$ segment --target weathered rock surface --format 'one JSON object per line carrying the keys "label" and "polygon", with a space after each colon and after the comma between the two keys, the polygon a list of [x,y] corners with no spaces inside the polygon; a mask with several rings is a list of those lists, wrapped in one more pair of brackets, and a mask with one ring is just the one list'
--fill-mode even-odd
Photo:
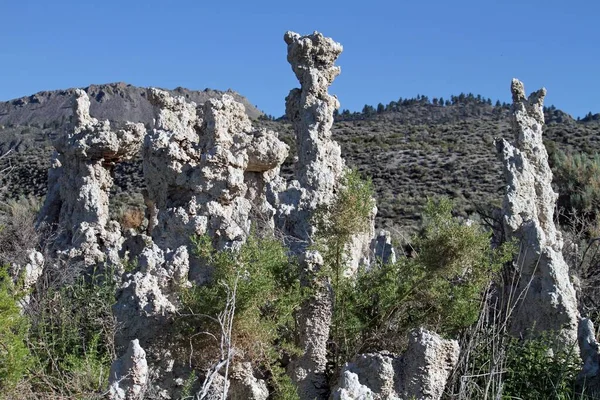
{"label": "weathered rock surface", "polygon": [[289,371],[292,379],[297,385],[300,399],[319,399],[326,398],[329,391],[328,381],[325,372],[327,361],[327,345],[333,312],[333,291],[328,281],[317,275],[323,266],[323,259],[319,251],[306,251],[300,260],[303,270],[301,285],[313,289],[312,297],[304,302],[298,314],[297,341],[298,346],[302,351],[302,355],[292,361],[289,367]]}
{"label": "weathered rock surface", "polygon": [[600,394],[600,346],[596,339],[594,326],[591,320],[587,318],[583,318],[579,321],[578,332],[578,340],[580,355],[583,362],[582,369],[577,377],[577,385],[580,390],[584,391],[586,395],[596,396]]}
{"label": "weathered rock surface", "polygon": [[[147,351],[154,385],[159,388],[158,393],[169,393],[185,367],[177,364],[171,356],[161,351],[169,347],[169,319],[178,309],[178,295],[183,287],[206,282],[210,279],[210,272],[191,255],[191,236],[209,235],[216,249],[238,249],[246,240],[253,221],[257,229],[272,229],[275,210],[266,200],[272,180],[278,178],[280,165],[287,156],[288,148],[272,131],[254,129],[242,105],[226,94],[220,100],[210,99],[201,107],[161,90],[149,88],[147,97],[156,108],[156,118],[154,126],[145,139],[142,151],[147,189],[145,195],[150,236],[141,235],[143,249],[133,256],[138,260],[139,270],[127,276],[118,296],[118,301],[114,308],[117,318],[123,325],[120,343],[135,336]],[[238,383],[238,389],[249,390],[260,399],[259,381],[253,387],[244,389],[250,382],[245,375]],[[132,242],[131,251],[141,246]]]}
{"label": "weathered rock surface", "polygon": [[43,272],[45,262],[43,254],[38,251],[34,249],[29,249],[27,252],[27,263],[21,268],[17,266],[18,271],[16,275],[22,280],[23,288],[24,291],[27,292],[36,285],[37,281],[41,276]]}
{"label": "weathered rock surface", "polygon": [[279,140],[274,132],[253,129],[242,105],[226,95],[220,100],[211,99],[196,111],[195,103],[187,103],[182,97],[174,98],[167,93],[156,89],[149,89],[148,98],[158,109],[155,128],[147,137],[144,146],[144,171],[148,189],[148,199],[157,209],[152,235],[155,242],[164,249],[187,245],[191,235],[209,234],[218,249],[236,248],[245,241],[250,229],[249,217],[253,204],[258,205],[266,220],[271,220],[275,211],[266,204],[267,185],[278,173],[279,167],[287,155],[287,146]]}
{"label": "weathered rock surface", "polygon": [[340,146],[331,138],[334,111],[340,107],[336,97],[328,94],[328,88],[341,71],[340,67],[333,65],[343,50],[341,45],[317,32],[307,36],[302,36],[293,32],[286,32],[284,39],[288,46],[288,60],[302,88],[292,89],[286,99],[286,115],[293,124],[296,137],[298,159],[295,170],[295,181],[290,184],[288,190],[280,195],[282,205],[279,209],[286,233],[297,239],[301,248],[307,246],[316,229],[311,223],[311,215],[318,206],[332,204],[340,179],[344,171],[344,162],[341,156]]}
{"label": "weathered rock surface", "polygon": [[360,383],[358,375],[348,370],[343,370],[339,382],[339,388],[333,392],[331,398],[334,400],[374,400],[375,398],[374,394],[367,386]]}
{"label": "weathered rock surface", "polygon": [[59,234],[53,245],[68,257],[80,259],[88,266],[106,260],[118,262],[118,252],[121,241],[120,227],[115,221],[109,221],[109,191],[112,185],[111,170],[117,162],[128,159],[138,153],[145,131],[143,124],[127,124],[124,129],[113,131],[108,121],[99,121],[89,115],[90,102],[86,93],[76,89],[72,125],[68,133],[58,137],[54,143],[56,149],[48,176],[49,187],[48,194],[38,219],[38,224],[47,224],[53,227]]}
{"label": "weathered rock surface", "polygon": [[513,79],[511,86],[513,100],[512,113],[512,125],[515,136],[513,144],[503,140],[497,142],[498,151],[504,167],[504,174],[507,183],[503,206],[503,221],[507,239],[517,239],[521,251],[515,261],[516,267],[520,269],[520,279],[517,285],[515,299],[523,292],[524,298],[513,314],[512,331],[516,334],[522,334],[529,330],[533,333],[545,331],[556,331],[560,333],[564,343],[574,344],[577,338],[578,314],[574,289],[569,278],[569,269],[562,256],[563,239],[554,222],[554,211],[556,204],[557,195],[552,188],[552,173],[548,163],[548,156],[542,140],[542,128],[544,124],[543,101],[546,91],[542,89],[526,97],[524,87],[520,81]]}
{"label": "weathered rock surface", "polygon": [[396,253],[394,248],[391,242],[391,236],[389,231],[381,230],[377,236],[372,240],[371,245],[371,250],[374,261],[379,261],[385,264],[394,264],[397,260]]}
{"label": "weathered rock surface", "polygon": [[248,362],[244,362],[242,363],[238,363],[233,366],[230,376],[230,383],[228,395],[228,399],[233,400],[266,400],[270,394],[266,382],[261,379],[257,379],[254,375],[252,365]]}
{"label": "weathered rock surface", "polygon": [[440,399],[442,395],[450,374],[457,364],[460,350],[457,340],[445,340],[436,334],[419,328],[410,335],[408,348],[402,358],[402,382],[400,392],[404,398],[409,399],[414,398],[427,400]]}
{"label": "weathered rock surface", "polygon": [[326,279],[317,276],[323,264],[322,256],[316,251],[306,251],[307,246],[312,243],[316,228],[311,220],[316,208],[332,204],[344,169],[340,146],[330,137],[334,111],[340,107],[336,97],[328,94],[328,88],[341,70],[334,63],[343,50],[341,45],[317,32],[304,37],[293,32],[286,32],[284,39],[287,45],[288,60],[302,88],[292,89],[286,99],[286,115],[294,126],[298,158],[295,169],[295,180],[290,183],[287,189],[277,196],[278,216],[277,225],[283,232],[292,251],[299,255],[303,270],[302,284],[314,288],[314,294],[301,308],[298,317],[298,344],[304,353],[292,362],[289,368],[292,379],[297,385],[300,399],[325,399],[329,391],[325,370],[327,361],[327,343],[331,323],[333,294],[330,286]]}
{"label": "weathered rock surface", "polygon": [[144,398],[144,394],[148,385],[148,366],[145,352],[139,344],[137,339],[131,341],[126,353],[120,358],[114,361],[109,374],[109,383],[108,400],[140,400]]}
{"label": "weathered rock surface", "polygon": [[363,354],[358,356],[342,370],[337,389],[332,392],[332,399],[398,399],[409,400],[413,399],[426,400],[440,399],[450,374],[458,362],[459,350],[458,343],[454,340],[445,340],[435,334],[421,328],[412,332],[409,338],[409,346],[406,352],[400,357],[396,357],[390,354],[383,353]]}

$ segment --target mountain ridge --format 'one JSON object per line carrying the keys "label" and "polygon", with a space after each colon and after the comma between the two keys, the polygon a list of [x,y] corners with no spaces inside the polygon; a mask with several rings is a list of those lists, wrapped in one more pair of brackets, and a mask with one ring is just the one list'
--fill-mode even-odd
{"label": "mountain ridge", "polygon": [[[35,125],[42,127],[56,126],[64,124],[72,114],[71,105],[75,88],[41,91],[34,94],[6,101],[0,103],[0,125]],[[153,108],[145,97],[146,88],[121,82],[102,84],[92,84],[82,89],[89,95],[91,104],[90,111],[95,118],[121,122],[125,121],[151,123],[154,116]],[[219,98],[224,94],[229,94],[244,105],[250,118],[256,119],[264,114],[246,98],[233,90],[221,91],[206,88],[202,91],[191,90],[183,87],[178,87],[174,89],[163,89],[173,95],[184,96],[187,100],[201,104],[211,98]]]}

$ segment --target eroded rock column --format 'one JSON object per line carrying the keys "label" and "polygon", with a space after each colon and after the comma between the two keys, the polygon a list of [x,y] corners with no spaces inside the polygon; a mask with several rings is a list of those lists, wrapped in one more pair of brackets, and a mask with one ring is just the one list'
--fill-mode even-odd
{"label": "eroded rock column", "polygon": [[340,67],[333,65],[344,48],[339,43],[316,32],[311,35],[303,36],[293,32],[286,32],[284,39],[288,46],[288,60],[302,88],[292,89],[286,99],[286,115],[293,124],[296,138],[298,160],[295,167],[295,180],[290,184],[288,190],[280,196],[284,205],[281,209],[285,219],[285,230],[299,241],[298,245],[291,244],[300,250],[306,247],[315,232],[315,228],[311,223],[312,214],[317,207],[333,203],[332,202],[344,171],[344,165],[339,144],[332,139],[331,127],[334,121],[333,112],[340,107],[337,98],[328,94],[328,88],[341,71]]}
{"label": "eroded rock column", "polygon": [[578,314],[574,289],[569,278],[569,269],[562,256],[563,240],[553,221],[557,195],[552,188],[552,173],[548,163],[548,156],[542,140],[542,128],[544,124],[543,102],[546,92],[544,88],[526,97],[524,86],[520,81],[513,79],[511,86],[513,101],[511,118],[515,139],[513,143],[502,140],[497,142],[497,147],[503,166],[504,173],[507,183],[503,206],[503,222],[508,240],[516,239],[520,252],[515,260],[516,266],[520,271],[520,279],[514,290],[513,299],[523,295],[522,301],[516,308],[512,317],[512,332],[517,335],[525,334],[529,331],[534,334],[546,331],[556,331],[564,343],[572,346],[577,340]]}
{"label": "eroded rock column", "polygon": [[54,244],[55,248],[71,259],[80,259],[87,265],[108,260],[115,263],[119,261],[118,252],[121,242],[120,227],[116,221],[109,221],[109,192],[113,182],[111,170],[115,163],[131,158],[138,152],[145,133],[144,125],[128,123],[125,128],[115,131],[111,130],[109,121],[99,121],[89,115],[90,100],[83,90],[76,89],[75,94],[72,125],[69,132],[59,137],[54,143],[55,149],[48,178],[49,188],[45,203],[38,218],[38,224],[48,224],[58,231],[58,236]]}
{"label": "eroded rock column", "polygon": [[292,89],[286,99],[286,115],[293,124],[296,138],[298,160],[295,169],[295,180],[290,183],[287,190],[279,195],[279,226],[285,233],[289,246],[300,258],[303,269],[302,283],[314,289],[314,296],[302,306],[298,316],[298,343],[304,354],[292,362],[289,371],[296,384],[301,399],[322,399],[327,397],[329,389],[325,372],[327,360],[327,346],[333,309],[333,294],[328,280],[317,275],[323,264],[323,257],[316,251],[305,251],[312,242],[316,229],[311,220],[316,208],[332,204],[344,170],[340,147],[331,137],[334,111],[340,106],[337,98],[328,94],[328,88],[340,71],[340,67],[333,65],[343,49],[340,44],[316,32],[305,37],[289,31],[283,36],[288,48],[288,60],[302,88]]}

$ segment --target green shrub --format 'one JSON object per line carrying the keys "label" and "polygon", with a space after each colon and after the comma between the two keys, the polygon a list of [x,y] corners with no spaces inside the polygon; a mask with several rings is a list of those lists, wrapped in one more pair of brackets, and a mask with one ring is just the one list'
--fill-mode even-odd
{"label": "green shrub", "polygon": [[486,231],[474,222],[465,222],[452,216],[453,203],[448,198],[442,198],[436,201],[430,199],[424,209],[422,232],[414,239],[417,256],[413,260],[414,265],[409,270],[419,276],[414,291],[415,305],[413,319],[434,328],[440,333],[454,336],[462,329],[474,323],[478,316],[482,293],[504,264],[512,259],[514,247],[511,243],[495,249],[491,247],[491,232]]}
{"label": "green shrub", "polygon": [[[600,154],[595,154],[590,156],[584,153],[566,153],[558,149],[551,151],[550,160],[553,172],[553,182],[558,192],[559,197],[557,203],[558,207],[564,210],[567,218],[572,214],[573,210],[579,215],[585,215],[590,222],[596,219],[600,205]],[[569,223],[568,219],[562,221]]]}
{"label": "green shrub", "polygon": [[363,180],[357,170],[347,170],[341,181],[340,188],[333,202],[329,205],[318,209],[313,218],[313,222],[317,227],[317,233],[315,246],[323,256],[324,264],[323,268],[319,273],[332,283],[334,297],[331,338],[335,350],[334,359],[334,365],[340,366],[347,360],[353,336],[360,330],[351,311],[353,308],[352,279],[345,275],[347,265],[349,245],[354,235],[360,234],[368,231],[375,202],[373,196],[374,192],[371,180]]}
{"label": "green shrub", "polygon": [[[232,342],[242,358],[252,361],[255,366],[267,371],[267,375],[271,375],[271,384],[276,395],[282,394],[279,398],[290,398],[282,395],[289,391],[289,382],[278,366],[278,362],[284,352],[294,351],[292,344],[292,337],[294,329],[294,313],[303,299],[297,264],[290,261],[285,248],[273,238],[260,238],[252,234],[239,251],[215,251],[208,236],[192,237],[196,256],[213,269],[212,283],[202,286],[194,286],[181,292],[181,298],[184,316],[178,319],[182,338],[191,345],[193,353],[186,356],[191,357],[194,366],[202,368],[217,359],[218,343],[212,338],[220,338],[220,329],[215,320],[224,310],[232,289],[236,289]],[[206,332],[198,336],[196,332]]]}
{"label": "green shrub", "polygon": [[17,291],[7,271],[8,269],[5,265],[0,268],[0,391],[7,391],[16,385],[31,365],[31,356],[26,343],[29,325],[27,319],[23,316],[17,302],[20,295]]}
{"label": "green shrub", "polygon": [[74,282],[57,288],[52,287],[35,294],[34,299],[35,308],[30,311],[31,321],[31,328],[28,340],[31,351],[35,356],[35,364],[29,380],[34,390],[41,393],[55,391],[70,395],[92,394],[102,389],[106,385],[111,362],[115,359],[114,338],[116,330],[116,322],[112,314],[112,306],[115,301],[116,283],[110,270],[104,272],[78,277]]}
{"label": "green shrub", "polygon": [[422,230],[413,240],[415,258],[402,258],[394,264],[381,264],[366,270],[361,270],[355,279],[344,278],[337,288],[336,298],[343,298],[343,302],[339,300],[336,304],[344,309],[338,312],[344,316],[337,321],[341,326],[341,341],[335,344],[340,348],[341,360],[347,360],[360,352],[382,350],[401,352],[405,343],[403,339],[411,329],[422,326],[432,329],[443,335],[454,336],[477,320],[482,297],[485,289],[504,263],[512,258],[512,246],[508,245],[492,250],[489,234],[476,224],[468,224],[452,216],[452,203],[445,198],[438,201],[429,201],[425,210]]}
{"label": "green shrub", "polygon": [[536,339],[520,340],[511,337],[506,346],[506,353],[503,398],[509,399],[516,398],[562,400],[580,398],[575,393],[575,380],[580,368],[580,361],[575,351],[576,342],[569,347],[556,350],[556,340],[549,331],[544,335]]}

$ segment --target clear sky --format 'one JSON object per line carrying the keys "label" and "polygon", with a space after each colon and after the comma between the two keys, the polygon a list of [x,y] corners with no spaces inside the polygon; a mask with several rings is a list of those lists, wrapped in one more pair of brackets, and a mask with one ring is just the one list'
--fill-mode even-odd
{"label": "clear sky", "polygon": [[538,0],[322,1],[144,0],[0,0],[0,100],[7,100],[41,91],[120,81],[142,86],[232,89],[244,95],[266,113],[278,116],[284,114],[284,98],[297,82],[287,61],[283,34],[287,29],[306,34],[317,30],[343,44],[344,50],[338,62],[343,71],[329,91],[338,95],[343,109],[360,110],[364,104],[376,104],[423,94],[431,98],[469,92],[509,102],[510,78],[516,77],[524,81],[527,92],[545,86],[548,90],[547,105],[553,104],[575,116],[600,112],[600,0]]}

